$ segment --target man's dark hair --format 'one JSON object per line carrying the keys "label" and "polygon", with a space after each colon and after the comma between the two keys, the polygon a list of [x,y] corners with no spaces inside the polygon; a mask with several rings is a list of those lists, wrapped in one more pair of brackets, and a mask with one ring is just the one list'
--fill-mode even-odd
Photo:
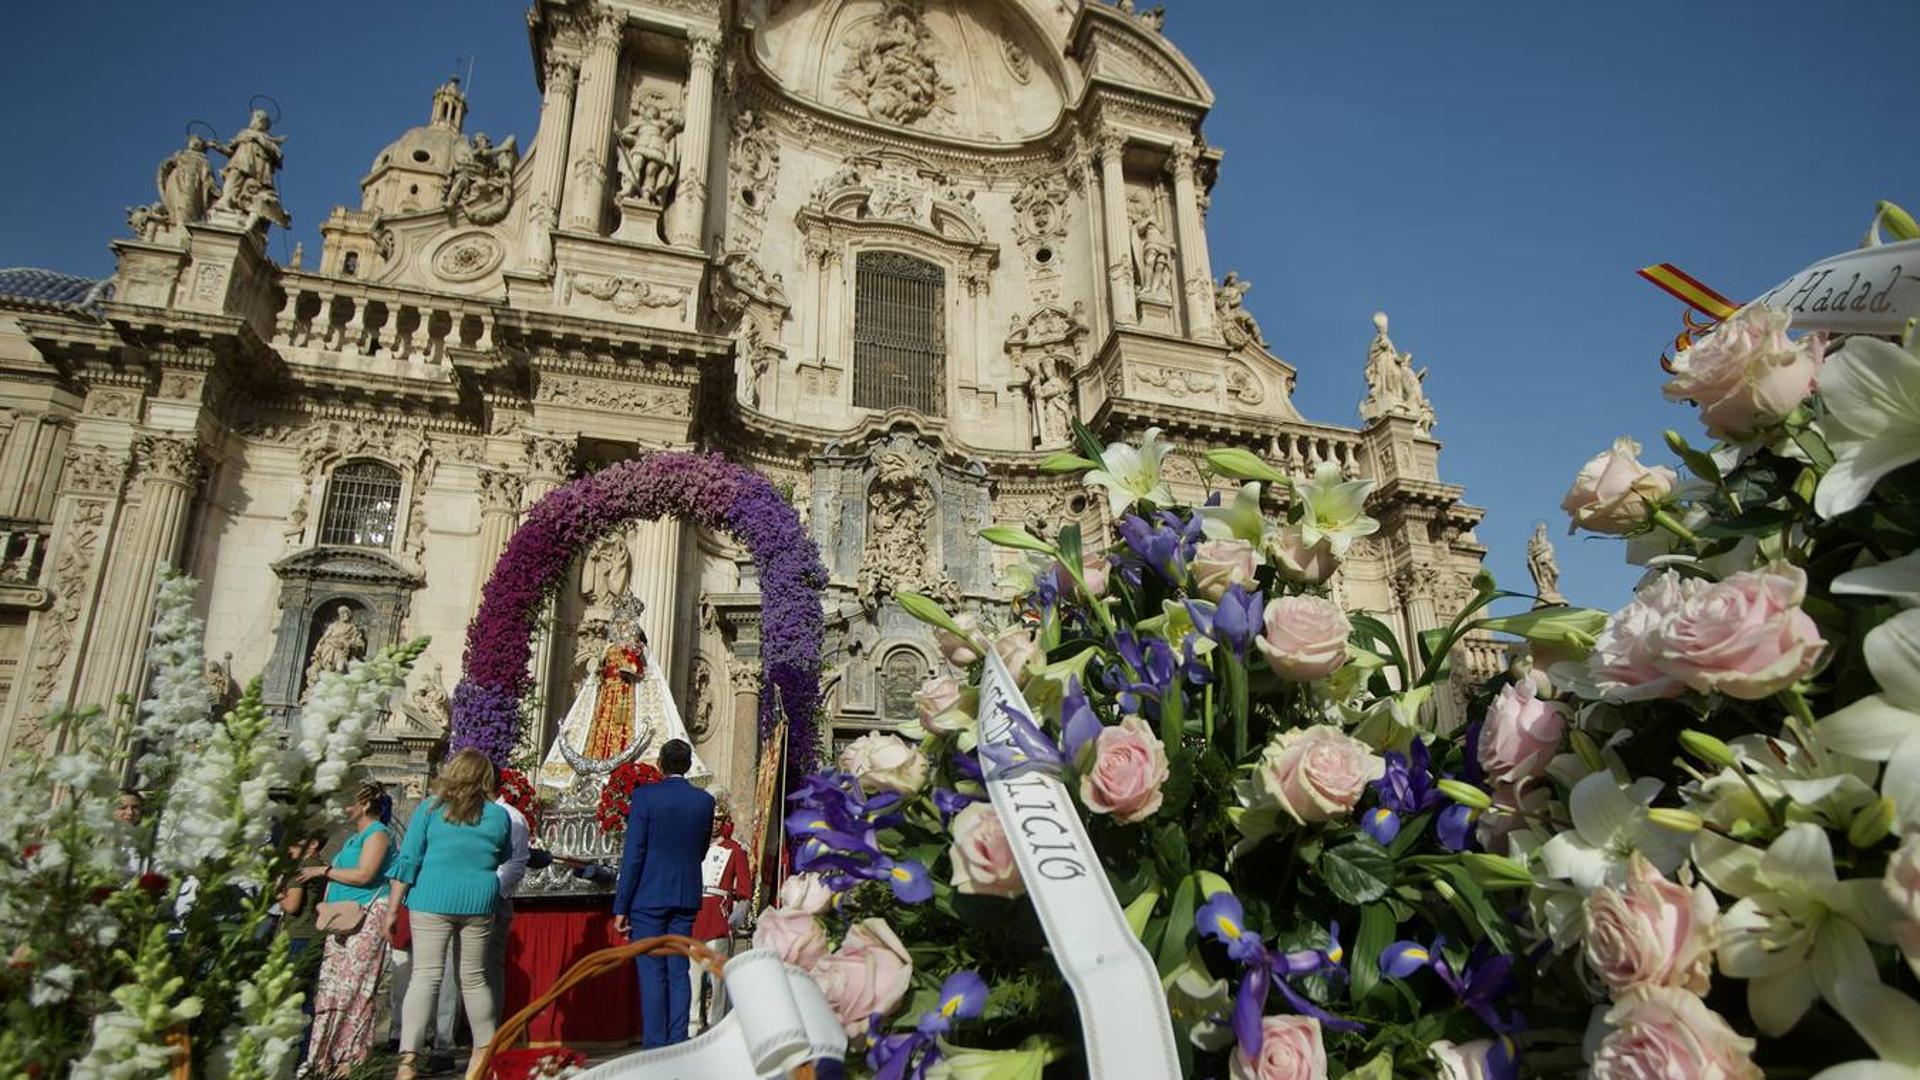
{"label": "man's dark hair", "polygon": [[692,748],[685,740],[673,739],[666,742],[660,750],[659,765],[663,775],[685,775],[692,765]]}

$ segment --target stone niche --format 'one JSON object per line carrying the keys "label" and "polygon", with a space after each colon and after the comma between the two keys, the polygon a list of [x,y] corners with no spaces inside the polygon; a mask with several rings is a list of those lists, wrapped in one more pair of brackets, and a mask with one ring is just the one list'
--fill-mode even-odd
{"label": "stone niche", "polygon": [[951,603],[965,594],[991,591],[992,555],[977,533],[990,521],[991,499],[985,469],[977,463],[959,465],[943,459],[939,447],[904,419],[887,431],[873,433],[854,445],[833,444],[814,460],[812,521],[834,584],[852,588],[855,598],[868,609],[880,606],[895,590],[913,590]]}
{"label": "stone niche", "polygon": [[275,718],[290,720],[298,711],[307,688],[305,674],[316,645],[345,605],[365,640],[363,656],[401,639],[413,593],[425,584],[417,574],[392,557],[376,550],[341,547],[320,547],[299,552],[275,563],[272,568],[280,582],[279,615],[273,651],[263,676],[263,699]]}

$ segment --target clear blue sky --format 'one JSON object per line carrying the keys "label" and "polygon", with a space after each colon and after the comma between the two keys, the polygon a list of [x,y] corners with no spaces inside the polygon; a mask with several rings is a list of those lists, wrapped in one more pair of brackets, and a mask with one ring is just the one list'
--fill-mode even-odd
{"label": "clear blue sky", "polygon": [[[1168,34],[1211,81],[1219,100],[1206,134],[1228,154],[1210,219],[1216,273],[1238,268],[1256,285],[1248,300],[1276,349],[1299,368],[1298,405],[1312,418],[1353,423],[1373,310],[1390,312],[1396,342],[1429,368],[1446,476],[1489,512],[1480,534],[1502,581],[1524,584],[1523,542],[1537,519],[1564,530],[1557,503],[1579,463],[1623,432],[1665,461],[1660,430],[1691,425],[1690,411],[1661,401],[1656,356],[1679,328],[1679,306],[1634,277],[1635,267],[1670,260],[1738,299],[1857,241],[1879,197],[1919,205],[1920,3],[1747,0],[1677,3],[1650,0],[1325,3],[1169,0]],[[0,78],[0,140],[13,159],[0,174],[0,265],[39,265],[98,276],[112,270],[106,240],[124,234],[123,207],[153,199],[153,168],[198,117],[226,136],[243,124],[251,94],[277,98],[290,139],[281,189],[312,259],[328,208],[357,200],[356,182],[381,146],[427,116],[430,91],[464,55],[478,57],[470,128],[531,139],[537,108],[520,2],[501,0],[331,0],[325,3],[210,0],[174,5],[98,0],[85,4],[14,5]],[[1614,606],[1634,579],[1611,542],[1560,540],[1564,589],[1577,602]]]}

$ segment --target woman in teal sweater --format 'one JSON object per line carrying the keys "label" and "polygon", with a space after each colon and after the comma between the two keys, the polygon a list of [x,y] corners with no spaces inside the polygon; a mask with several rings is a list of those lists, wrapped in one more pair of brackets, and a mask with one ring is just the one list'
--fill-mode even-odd
{"label": "woman in teal sweater", "polygon": [[496,1006],[485,970],[499,889],[497,869],[509,857],[511,825],[506,811],[492,801],[498,779],[492,763],[477,750],[461,750],[443,766],[433,797],[415,810],[391,873],[388,930],[390,937],[402,902],[406,903],[413,937],[413,972],[402,1007],[400,1080],[410,1080],[432,1024],[448,948],[457,934],[459,942],[459,978],[462,999],[476,1047],[490,1043],[496,1028]]}

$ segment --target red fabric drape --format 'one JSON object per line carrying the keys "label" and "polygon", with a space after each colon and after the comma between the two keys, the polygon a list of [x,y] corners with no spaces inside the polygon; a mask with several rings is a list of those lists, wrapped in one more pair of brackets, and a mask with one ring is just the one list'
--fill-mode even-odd
{"label": "red fabric drape", "polygon": [[[612,928],[613,917],[606,900],[532,900],[517,900],[507,951],[505,1016],[512,1016],[553,985],[570,966],[597,950],[626,943]],[[569,1046],[622,1045],[638,1043],[642,1031],[636,972],[628,965],[581,984],[564,994],[530,1024],[526,1036],[532,1046],[564,1044]]]}

